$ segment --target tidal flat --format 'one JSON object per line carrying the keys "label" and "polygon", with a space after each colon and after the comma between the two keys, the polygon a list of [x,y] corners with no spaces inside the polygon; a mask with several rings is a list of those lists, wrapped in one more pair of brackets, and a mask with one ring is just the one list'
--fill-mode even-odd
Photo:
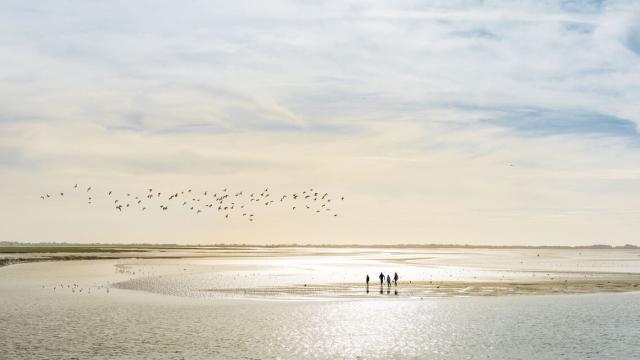
{"label": "tidal flat", "polygon": [[[54,256],[90,256],[90,259],[66,259],[14,264],[0,268],[0,333],[0,353],[7,359],[38,358],[289,358],[427,358],[446,359],[469,358],[633,358],[640,355],[640,346],[633,339],[640,335],[640,251],[633,249],[476,249],[336,248],[232,248],[197,247],[138,251],[60,254]],[[379,273],[399,275],[398,285],[379,284]],[[14,260],[51,255],[41,254],[0,254]],[[364,280],[367,273],[371,279],[368,289]]]}

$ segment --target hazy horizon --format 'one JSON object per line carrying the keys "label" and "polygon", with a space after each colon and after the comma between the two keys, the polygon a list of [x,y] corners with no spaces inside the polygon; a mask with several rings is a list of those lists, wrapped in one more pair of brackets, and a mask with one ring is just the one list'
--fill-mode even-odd
{"label": "hazy horizon", "polygon": [[423,248],[427,249],[432,248],[436,249],[443,248],[476,248],[499,249],[544,249],[592,249],[596,250],[601,249],[630,249],[637,250],[639,246],[630,244],[620,245],[595,244],[585,245],[565,245],[559,244],[537,245],[492,245],[482,244],[428,243],[368,244],[322,243],[313,244],[305,243],[283,243],[261,244],[231,243],[213,243],[209,244],[195,243],[186,243],[182,244],[170,243],[83,243],[61,242],[56,243],[46,242],[18,242],[0,241],[0,247],[38,247],[37,252],[46,252],[47,249],[54,248],[73,248],[79,251],[86,247],[107,248],[128,247],[150,248],[175,247],[179,248],[184,247],[241,247],[268,247],[279,248],[294,247],[311,248],[315,247],[322,248]]}
{"label": "hazy horizon", "polygon": [[[510,1],[296,2],[204,2],[181,4],[165,1],[121,1],[102,3],[82,1],[29,3],[7,0],[0,9],[0,154],[0,241],[94,243],[396,244],[429,243],[484,245],[640,245],[636,235],[640,206],[640,134],[640,3],[632,1]],[[188,215],[181,211],[119,213],[108,200],[90,205],[72,189],[75,183],[92,188],[99,200],[108,192],[142,194],[150,187],[166,194],[191,188],[195,191],[259,191],[267,186],[274,194],[289,194],[311,188],[343,197],[336,217],[295,214],[282,208],[264,213],[253,222]],[[65,201],[42,201],[41,194],[65,192]]]}

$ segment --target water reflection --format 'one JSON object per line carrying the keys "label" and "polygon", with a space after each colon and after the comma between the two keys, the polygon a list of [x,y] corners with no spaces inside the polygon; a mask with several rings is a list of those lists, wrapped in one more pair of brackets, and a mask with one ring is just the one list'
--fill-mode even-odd
{"label": "water reflection", "polygon": [[[126,298],[130,293],[115,292],[119,298],[116,309],[109,297],[88,296],[82,297],[65,296],[58,292],[53,295],[40,290],[30,293],[26,291],[4,291],[0,316],[4,324],[0,329],[0,353],[3,359],[53,358],[167,358],[211,359],[269,358],[300,359],[364,358],[371,359],[410,358],[458,359],[469,358],[512,359],[526,357],[535,350],[536,358],[582,359],[598,354],[598,358],[640,358],[640,346],[636,343],[640,332],[636,317],[628,315],[640,313],[640,296],[636,294],[445,299],[434,301],[413,301],[303,302],[198,302],[176,298],[152,300]],[[576,346],[576,331],[580,337],[580,346]],[[158,313],[162,313],[163,321],[158,323]],[[379,314],[385,314],[385,321],[380,321]],[[0,291],[8,287],[0,282]]]}
{"label": "water reflection", "polygon": [[[560,296],[531,296],[428,299],[424,301],[372,296],[356,301],[265,301],[189,299],[151,295],[138,291],[109,290],[73,292],[75,282],[84,289],[138,277],[134,284],[163,293],[196,296],[204,293],[198,289],[268,284],[309,283],[308,289],[315,286],[313,280],[289,270],[277,273],[293,276],[272,276],[270,272],[259,272],[249,269],[212,270],[197,263],[180,264],[177,275],[172,262],[130,260],[117,268],[112,261],[25,264],[0,268],[0,352],[2,359],[71,358],[183,358],[193,359],[280,358],[290,359],[313,358],[421,358],[453,359],[470,358],[509,359],[526,357],[535,350],[536,358],[600,358],[640,358],[638,315],[640,311],[640,294]],[[360,289],[362,270],[357,276],[335,275],[338,280],[360,279],[358,285],[349,285],[347,289]],[[411,290],[402,283],[403,296],[411,296]]]}

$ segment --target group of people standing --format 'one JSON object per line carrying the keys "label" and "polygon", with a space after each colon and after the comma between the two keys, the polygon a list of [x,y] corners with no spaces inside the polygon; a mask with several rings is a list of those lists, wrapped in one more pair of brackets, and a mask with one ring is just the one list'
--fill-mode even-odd
{"label": "group of people standing", "polygon": [[[382,288],[385,280],[385,275],[381,272],[379,275],[380,285]],[[390,275],[391,274],[387,274],[386,277],[387,287],[390,287],[392,279]],[[393,278],[394,285],[397,287],[397,282],[399,278],[397,272],[395,272]],[[368,274],[366,276],[366,283],[368,289],[370,278]]]}

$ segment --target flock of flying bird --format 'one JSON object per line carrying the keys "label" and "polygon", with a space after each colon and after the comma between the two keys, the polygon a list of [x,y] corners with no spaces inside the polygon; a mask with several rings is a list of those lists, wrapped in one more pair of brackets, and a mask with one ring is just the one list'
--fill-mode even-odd
{"label": "flock of flying bird", "polygon": [[[338,214],[334,209],[338,201],[344,201],[344,196],[332,197],[326,192],[322,192],[311,188],[298,192],[282,194],[275,196],[270,192],[268,187],[259,192],[247,192],[243,191],[233,192],[226,188],[215,192],[206,191],[198,192],[188,189],[167,193],[149,188],[139,194],[127,193],[117,195],[114,191],[110,190],[98,192],[91,186],[80,188],[76,183],[71,190],[75,193],[84,192],[90,205],[96,203],[96,197],[100,196],[113,206],[114,210],[121,213],[129,210],[147,211],[154,208],[164,212],[174,208],[183,208],[197,215],[207,211],[214,211],[227,219],[232,215],[242,217],[252,222],[255,218],[255,210],[262,207],[287,206],[293,211],[306,211],[315,214],[329,214],[336,218]],[[59,192],[55,194],[46,193],[39,196],[43,200],[66,197],[64,192]]]}

